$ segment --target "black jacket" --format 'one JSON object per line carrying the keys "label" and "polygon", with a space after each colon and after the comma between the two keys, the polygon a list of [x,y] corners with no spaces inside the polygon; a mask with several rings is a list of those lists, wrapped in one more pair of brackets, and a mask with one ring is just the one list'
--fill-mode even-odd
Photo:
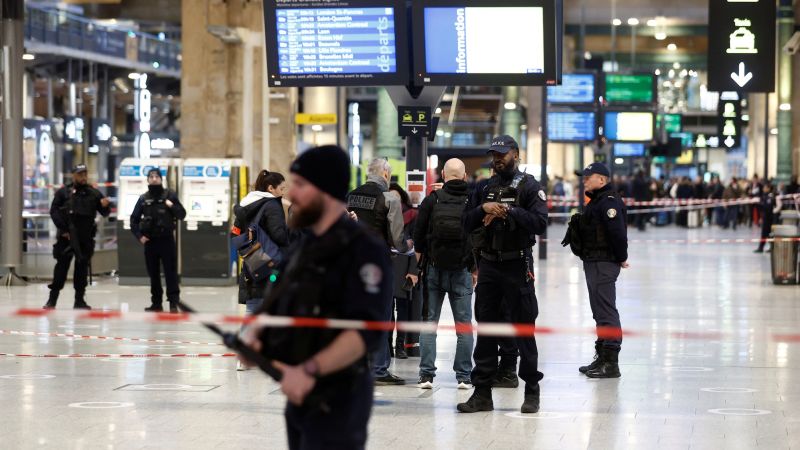
{"label": "black jacket", "polygon": [[[169,208],[174,220],[169,223],[170,229],[166,231],[171,234],[175,231],[175,221],[184,219],[186,215],[186,211],[180,202],[176,193],[166,188],[166,199],[172,202],[173,206]],[[131,231],[139,241],[143,235],[140,226],[143,213],[143,206],[144,196],[140,196],[134,208],[130,218]]]}
{"label": "black jacket", "polygon": [[[419,207],[413,239],[416,252],[424,254],[428,251],[429,245],[428,239],[431,233],[430,225],[431,217],[436,201],[435,195],[428,195],[422,202]],[[469,196],[469,186],[465,181],[457,180],[451,180],[444,184],[442,189],[449,194],[457,196]],[[474,270],[475,263],[471,246],[466,235],[460,249],[453,249],[453,251],[458,251],[462,252],[464,265],[470,271]]]}
{"label": "black jacket", "polygon": [[[90,239],[94,236],[95,229],[94,222],[97,212],[106,217],[111,213],[110,206],[102,207],[101,200],[104,196],[96,189],[90,186],[77,186],[71,183],[56,191],[50,210],[50,217],[59,231],[59,238],[64,234],[69,233],[70,223],[72,222],[81,240]],[[76,196],[75,201],[87,206],[90,211],[84,211],[80,214],[70,214],[70,196]]]}
{"label": "black jacket", "polygon": [[[237,204],[234,208],[234,230],[245,234],[250,223],[254,220],[262,206],[266,205],[265,211],[258,225],[262,230],[266,231],[275,244],[279,246],[285,256],[290,243],[289,232],[281,200],[273,198],[263,198],[243,206]],[[258,283],[249,282],[240,276],[239,283],[239,303],[245,303],[247,299],[263,298],[266,281]]]}
{"label": "black jacket", "polygon": [[626,210],[625,205],[619,195],[610,195],[613,189],[613,185],[609,184],[595,191],[585,193],[591,200],[586,206],[584,214],[591,219],[592,223],[598,224],[604,228],[606,239],[615,258],[615,262],[624,262],[628,260],[627,245],[627,229],[625,219]]}

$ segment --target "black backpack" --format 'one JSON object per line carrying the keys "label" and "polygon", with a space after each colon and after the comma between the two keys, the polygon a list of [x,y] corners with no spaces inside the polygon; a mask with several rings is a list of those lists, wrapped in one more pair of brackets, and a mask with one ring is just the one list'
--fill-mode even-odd
{"label": "black backpack", "polygon": [[467,196],[454,196],[440,191],[436,191],[432,194],[435,199],[435,203],[432,210],[429,227],[429,257],[437,268],[445,270],[459,270],[465,267],[464,242],[465,237],[461,221],[467,200]]}

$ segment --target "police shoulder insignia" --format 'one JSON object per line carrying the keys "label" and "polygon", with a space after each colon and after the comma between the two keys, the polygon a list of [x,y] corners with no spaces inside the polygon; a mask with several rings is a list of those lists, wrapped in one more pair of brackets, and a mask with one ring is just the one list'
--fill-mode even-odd
{"label": "police shoulder insignia", "polygon": [[607,210],[607,216],[611,219],[615,218],[617,215],[617,210],[613,208]]}
{"label": "police shoulder insignia", "polygon": [[543,201],[547,201],[547,197],[544,191],[543,190],[539,190],[538,193],[539,198]]}
{"label": "police shoulder insignia", "polygon": [[383,275],[382,270],[376,264],[368,263],[360,267],[359,274],[361,279],[364,284],[365,292],[372,294],[377,294],[380,290],[380,285]]}

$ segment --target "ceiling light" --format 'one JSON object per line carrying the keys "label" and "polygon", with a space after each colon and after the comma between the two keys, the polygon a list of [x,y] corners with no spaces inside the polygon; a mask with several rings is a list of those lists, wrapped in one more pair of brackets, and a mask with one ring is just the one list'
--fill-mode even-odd
{"label": "ceiling light", "polygon": [[435,114],[440,114],[442,113],[442,109],[439,107],[437,107],[435,111]]}
{"label": "ceiling light", "polygon": [[517,107],[516,103],[512,102],[507,102],[504,104],[504,108],[507,110],[515,110]]}
{"label": "ceiling light", "polygon": [[688,75],[688,71],[685,69],[684,69],[680,72],[680,76],[682,77],[686,77]]}
{"label": "ceiling light", "polygon": [[666,32],[657,32],[654,34],[654,38],[659,41],[664,40],[668,37],[667,36]]}
{"label": "ceiling light", "polygon": [[132,80],[136,80],[140,78],[141,74],[135,72],[131,72],[130,74],[129,72],[128,78]]}
{"label": "ceiling light", "polygon": [[667,47],[667,50],[672,51],[676,51],[677,49],[677,45],[673,43],[669,43]]}
{"label": "ceiling light", "polygon": [[773,135],[778,135],[778,128],[773,128],[770,130],[770,134]]}
{"label": "ceiling light", "polygon": [[612,20],[612,25],[616,26],[620,26],[622,23],[621,19],[620,19],[617,18]]}
{"label": "ceiling light", "polygon": [[445,134],[443,130],[440,129],[436,131],[436,135],[440,137],[444,136],[444,134]]}
{"label": "ceiling light", "polygon": [[668,73],[669,78],[674,78],[675,76],[675,70],[671,69],[670,69]]}
{"label": "ceiling light", "polygon": [[678,62],[674,62],[673,64],[673,68],[676,69],[676,70],[681,68],[681,64]]}
{"label": "ceiling light", "polygon": [[636,18],[629,18],[627,22],[629,26],[635,26],[639,25],[640,21]]}
{"label": "ceiling light", "polygon": [[791,105],[788,103],[783,103],[779,105],[779,109],[782,111],[791,111]]}
{"label": "ceiling light", "polygon": [[587,51],[584,54],[584,59],[586,60],[590,60],[592,59],[592,55],[591,52]]}
{"label": "ceiling light", "polygon": [[651,19],[646,22],[647,26],[652,27],[653,27],[657,26],[657,20],[655,19]]}
{"label": "ceiling light", "polygon": [[615,160],[615,164],[620,165],[624,164],[624,159],[622,158],[616,158]]}
{"label": "ceiling light", "polygon": [[311,129],[315,132],[320,132],[323,130],[323,126],[318,124],[314,124],[316,125],[312,125]]}
{"label": "ceiling light", "polygon": [[655,72],[654,72],[656,76],[660,76],[661,74],[661,73],[660,69],[656,69]]}
{"label": "ceiling light", "polygon": [[35,54],[25,53],[22,57],[23,60],[30,61],[35,59]]}

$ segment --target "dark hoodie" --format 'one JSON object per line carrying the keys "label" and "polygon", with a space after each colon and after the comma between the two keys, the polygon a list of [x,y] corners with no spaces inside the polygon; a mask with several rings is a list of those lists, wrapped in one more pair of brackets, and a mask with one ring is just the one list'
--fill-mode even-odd
{"label": "dark hoodie", "polygon": [[[424,254],[428,251],[430,230],[430,221],[436,201],[434,194],[427,196],[423,201],[419,207],[415,226],[413,239],[416,253]],[[456,196],[463,196],[466,200],[470,193],[468,183],[461,180],[452,180],[445,183],[442,189],[449,194]],[[474,269],[474,259],[472,254],[472,250],[469,244],[469,240],[465,238],[461,249],[465,267],[470,271]],[[454,249],[455,252],[460,249]]]}

